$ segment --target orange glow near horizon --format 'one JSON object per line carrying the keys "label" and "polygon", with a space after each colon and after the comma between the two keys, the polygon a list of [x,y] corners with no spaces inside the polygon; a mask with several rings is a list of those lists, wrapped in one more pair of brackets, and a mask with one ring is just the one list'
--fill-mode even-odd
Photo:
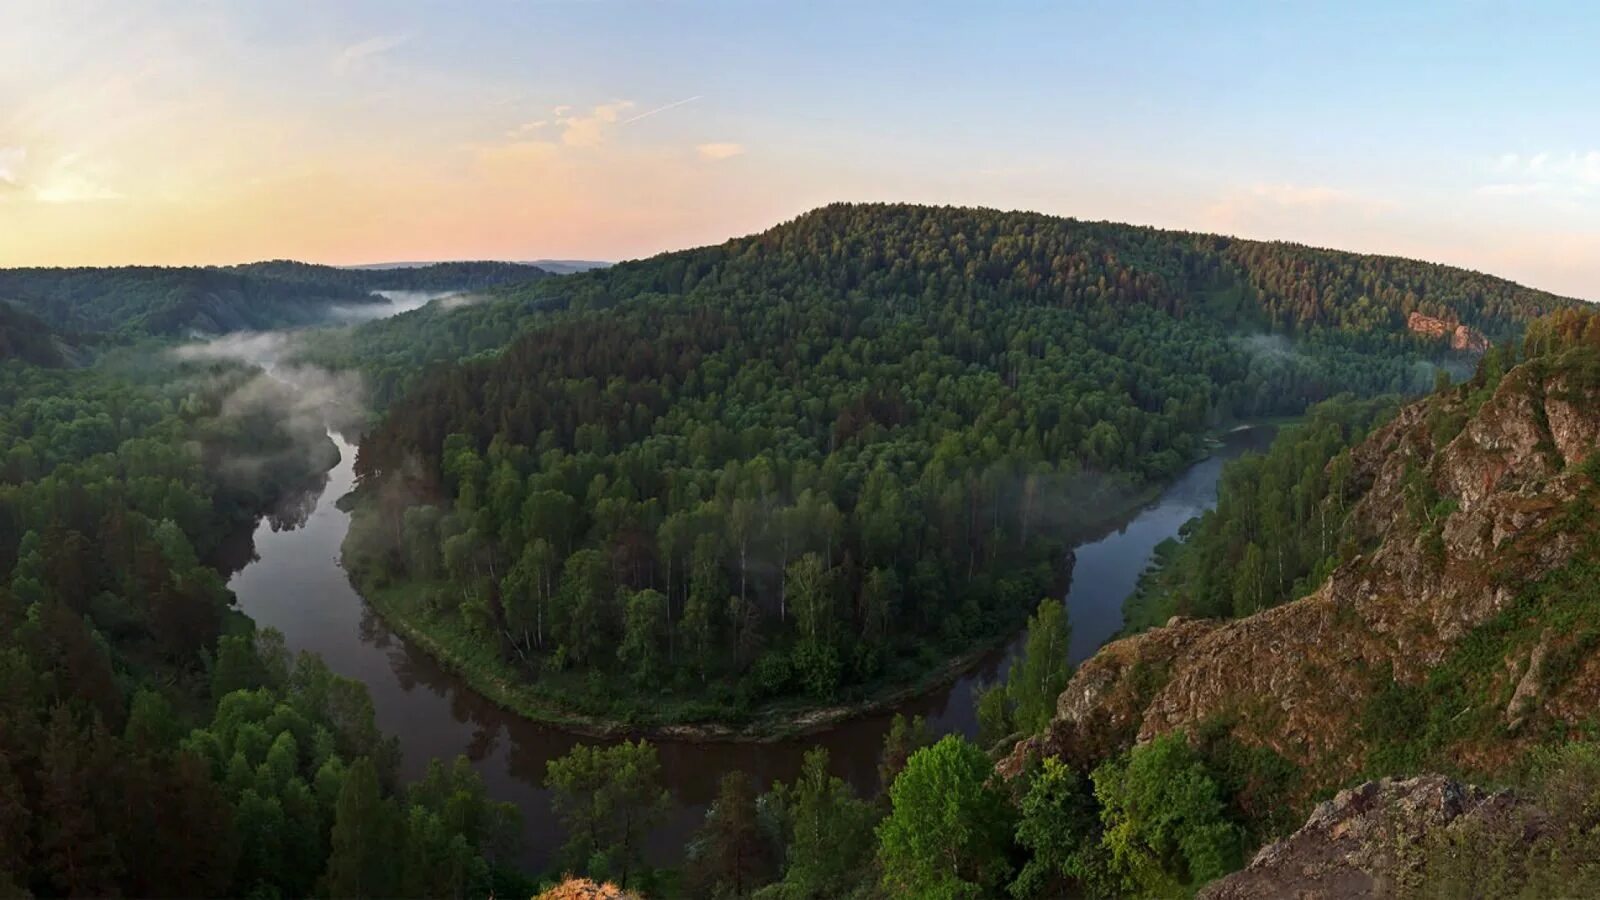
{"label": "orange glow near horizon", "polygon": [[[1182,67],[1234,32],[1173,37],[1175,57],[1148,57],[1110,83],[1072,78],[1046,51],[1072,29],[1019,28],[1007,17],[951,10],[908,23],[881,9],[852,12],[855,37],[888,27],[915,29],[925,39],[890,48],[873,41],[841,44],[829,13],[775,5],[744,16],[705,15],[613,0],[581,4],[522,4],[487,0],[468,17],[412,3],[195,4],[173,0],[16,0],[0,27],[0,265],[230,264],[279,257],[334,264],[461,259],[630,259],[756,232],[827,202],[884,200],[993,206],[1402,255],[1474,268],[1573,296],[1600,297],[1600,153],[1559,132],[1524,137],[1533,152],[1479,133],[1477,112],[1451,136],[1388,131],[1382,155],[1357,141],[1303,141],[1307,133],[1362,135],[1373,116],[1411,116],[1404,99],[1293,94],[1295,79],[1321,86],[1324,72],[1298,73],[1300,55],[1276,58],[1277,80],[1228,99],[1168,76],[1157,64]],[[1077,17],[1109,33],[1128,25],[1102,10],[1017,11],[1011,17]],[[1078,54],[1117,53],[1118,42],[1082,38]],[[1280,81],[1287,98],[1265,113],[1255,107]],[[1032,69],[1027,78],[1000,77],[997,59]],[[1330,32],[1312,22],[1299,38],[1311,45]]]}

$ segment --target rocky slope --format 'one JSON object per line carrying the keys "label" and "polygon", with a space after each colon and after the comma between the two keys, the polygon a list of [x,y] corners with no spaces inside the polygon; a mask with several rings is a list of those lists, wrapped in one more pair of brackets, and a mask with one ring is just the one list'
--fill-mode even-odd
{"label": "rocky slope", "polygon": [[1209,885],[1198,894],[1199,900],[1264,900],[1293,897],[1299,900],[1332,900],[1385,896],[1409,896],[1424,890],[1428,879],[1424,854],[1417,851],[1426,843],[1436,843],[1448,835],[1467,836],[1474,842],[1482,842],[1486,833],[1523,843],[1532,843],[1546,826],[1544,812],[1511,792],[1490,792],[1439,775],[1367,782],[1319,805],[1304,826],[1293,834],[1262,849],[1245,869]]}
{"label": "rocky slope", "polygon": [[[1589,464],[1600,434],[1600,352],[1581,348],[1532,360],[1499,377],[1495,373],[1410,406],[1353,451],[1353,488],[1331,502],[1353,503],[1343,536],[1344,561],[1318,589],[1302,599],[1234,621],[1173,619],[1167,626],[1112,643],[1080,667],[1059,699],[1057,716],[1046,733],[1019,746],[1002,770],[1018,771],[1029,754],[1058,755],[1083,766],[1159,734],[1222,722],[1244,744],[1268,747],[1305,772],[1305,798],[1390,766],[1399,740],[1411,759],[1486,771],[1505,764],[1538,739],[1570,731],[1594,714],[1600,694],[1600,656],[1589,651],[1600,638],[1600,625],[1579,592],[1558,590],[1565,580],[1583,582],[1594,559],[1595,465]],[[1375,722],[1411,716],[1421,721],[1380,729]],[[1447,701],[1455,706],[1444,716],[1436,708]]]}

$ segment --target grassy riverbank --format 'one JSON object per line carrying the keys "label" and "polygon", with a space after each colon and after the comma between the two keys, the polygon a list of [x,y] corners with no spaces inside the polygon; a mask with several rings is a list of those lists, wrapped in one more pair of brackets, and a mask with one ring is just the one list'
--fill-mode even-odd
{"label": "grassy riverbank", "polygon": [[[532,677],[504,661],[463,626],[458,616],[428,612],[420,598],[431,586],[412,584],[372,587],[357,584],[358,589],[390,628],[501,708],[530,720],[586,736],[671,738],[685,740],[764,742],[805,735],[846,720],[888,709],[955,681],[1009,641],[1015,631],[987,638],[983,643],[924,672],[895,683],[886,683],[866,696],[844,702],[820,704],[798,697],[770,702],[746,711],[714,709],[704,697],[675,697],[667,693],[636,697],[637,687],[612,679],[590,679],[568,672],[541,671]],[[586,712],[602,704],[608,713]]]}

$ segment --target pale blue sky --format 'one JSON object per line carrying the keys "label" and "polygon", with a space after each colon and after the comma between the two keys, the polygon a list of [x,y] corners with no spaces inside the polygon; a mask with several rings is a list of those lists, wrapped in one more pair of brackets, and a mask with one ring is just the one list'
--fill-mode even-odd
{"label": "pale blue sky", "polygon": [[1398,253],[1469,265],[1558,291],[1600,297],[1600,16],[1581,4],[984,3],[558,2],[127,3],[23,0],[0,52],[0,226],[11,218],[28,236],[0,230],[0,262],[219,261],[286,254],[330,261],[456,256],[621,258],[721,239],[765,226],[831,199],[895,199],[983,204]]}

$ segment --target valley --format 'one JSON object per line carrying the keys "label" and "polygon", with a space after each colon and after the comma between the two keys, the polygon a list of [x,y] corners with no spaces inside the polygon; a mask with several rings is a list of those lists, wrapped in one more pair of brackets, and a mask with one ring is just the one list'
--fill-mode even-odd
{"label": "valley", "polygon": [[275,900],[1431,900],[1600,897],[1600,138],[1593,114],[1600,16],[1583,4],[1293,3],[525,2],[180,3],[169,0],[7,0],[0,35],[0,900],[215,898]]}
{"label": "valley", "polygon": [[[349,520],[336,503],[354,486],[353,469],[356,448],[334,433],[341,457],[324,484],[287,504],[299,512],[288,521],[264,519],[249,537],[224,550],[222,567],[241,610],[261,626],[283,632],[289,649],[322,655],[336,674],[362,682],[372,694],[376,725],[399,739],[406,777],[421,777],[428,760],[466,755],[496,797],[519,805],[525,822],[523,862],[533,868],[545,867],[561,837],[549,814],[549,793],[542,788],[544,766],[590,735],[563,723],[541,724],[504,709],[405,637],[395,634],[355,591],[336,554]],[[762,784],[795,778],[807,749],[827,747],[836,771],[865,796],[878,792],[878,759],[894,714],[924,718],[933,733],[977,737],[976,691],[1004,675],[1024,644],[1020,635],[953,674],[951,683],[869,711],[856,711],[841,721],[813,726],[801,735],[750,744],[652,734],[662,757],[663,780],[679,809],[651,837],[656,859],[669,863],[682,849],[674,837],[692,828],[715,797],[718,780],[731,771],[745,771]],[[1065,596],[1074,623],[1073,662],[1086,658],[1120,627],[1120,603],[1148,561],[1152,548],[1212,502],[1215,482],[1225,460],[1267,444],[1271,430],[1256,429],[1228,434],[1218,450],[1186,472],[1155,501],[1111,533],[1076,548],[1072,583]],[[623,730],[614,722],[601,730]]]}
{"label": "valley", "polygon": [[[727,244],[562,276],[491,264],[350,271],[279,262],[219,271],[82,270],[14,273],[7,361],[3,512],[9,665],[33,673],[5,710],[11,733],[103,747],[45,781],[8,775],[29,812],[16,835],[57,834],[67,809],[118,835],[95,868],[30,864],[30,885],[189,884],[197,893],[398,884],[379,846],[349,837],[362,821],[408,846],[418,892],[524,892],[563,870],[613,878],[657,896],[692,896],[712,882],[720,815],[777,815],[777,856],[759,871],[769,896],[915,895],[945,888],[1032,895],[1262,889],[1280,870],[1254,865],[1236,889],[1219,880],[1296,826],[1318,799],[1372,777],[1429,773],[1540,786],[1584,770],[1590,613],[1576,591],[1588,568],[1593,318],[1575,302],[1462,271],[1399,260],[986,210],[836,205]],[[212,855],[228,864],[175,874],[132,856],[135,822],[86,793],[97,776],[218,818]],[[919,869],[914,793],[927,777],[963,779],[962,820],[984,821],[953,873]],[[97,290],[125,298],[122,325],[86,316]],[[1382,862],[1385,879],[1446,865],[1431,858]],[[802,841],[807,816],[842,824]],[[1181,774],[1192,795],[1160,795]]]}

